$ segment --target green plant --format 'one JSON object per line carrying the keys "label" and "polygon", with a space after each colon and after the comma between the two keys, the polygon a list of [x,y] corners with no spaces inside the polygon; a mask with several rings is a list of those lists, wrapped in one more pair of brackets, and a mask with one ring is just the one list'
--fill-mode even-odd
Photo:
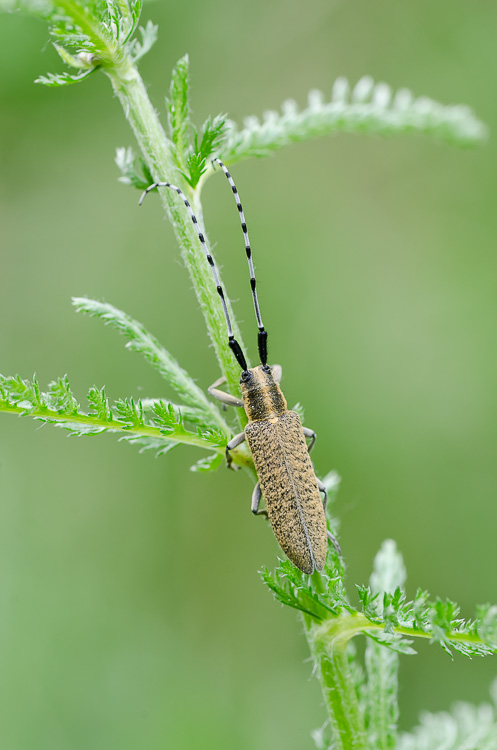
{"label": "green plant", "polygon": [[[137,158],[131,149],[118,149],[117,158],[124,182],[141,190],[156,180],[170,179],[182,188],[202,221],[201,189],[212,172],[211,157],[218,156],[230,165],[249,157],[261,157],[289,144],[340,131],[389,134],[421,132],[461,146],[478,143],[485,137],[485,128],[465,107],[446,107],[426,99],[415,99],[405,90],[392,97],[389,87],[364,78],[351,91],[343,78],[335,82],[330,103],[317,92],[310,93],[308,106],[300,112],[294,102],[286,102],[281,113],[266,113],[262,122],[250,117],[241,130],[224,115],[209,118],[197,132],[190,119],[187,57],[179,61],[173,73],[168,100],[168,136],[164,132],[135,65],[156,39],[156,29],[150,22],[140,30],[141,2],[110,0],[90,3],[0,0],[4,8],[35,13],[47,21],[61,59],[77,72],[41,76],[38,82],[54,87],[80,82],[99,69],[107,75],[137,138],[140,154]],[[483,725],[476,709],[458,707],[453,716],[424,720],[422,727],[411,735],[396,737],[398,653],[412,653],[412,639],[419,637],[436,641],[447,651],[458,651],[465,655],[493,653],[497,645],[497,608],[480,606],[473,621],[463,622],[453,602],[433,601],[421,590],[410,603],[402,592],[405,576],[402,561],[392,542],[386,542],[378,555],[369,588],[358,588],[360,607],[355,607],[345,589],[343,562],[331,548],[325,573],[308,579],[286,561],[273,573],[264,571],[263,579],[281,603],[299,611],[322,687],[329,720],[314,737],[318,747],[355,748],[438,747],[439,733],[453,727],[454,742],[446,747],[460,747],[463,740],[480,748],[496,741],[495,711],[486,711],[487,722]],[[102,319],[125,336],[128,348],[142,353],[178,394],[178,401],[121,399],[111,406],[103,389],[89,389],[87,410],[80,408],[66,377],[57,379],[43,393],[37,382],[14,377],[0,377],[0,410],[55,424],[79,436],[113,432],[142,449],[164,453],[183,443],[206,449],[206,458],[194,465],[194,470],[207,471],[222,465],[225,445],[233,433],[233,426],[173,358],[144,327],[110,304],[76,297],[74,303],[77,310]],[[239,370],[227,345],[224,320],[210,272],[194,230],[180,200],[172,193],[162,190],[161,197],[167,209],[198,298],[222,373],[233,393],[238,391]],[[360,668],[351,639],[361,633],[367,637],[365,672]],[[235,462],[253,473],[249,453],[240,448],[233,457]],[[338,488],[338,477],[332,473],[326,478],[330,491]],[[241,429],[245,420],[243,413],[232,414]]]}

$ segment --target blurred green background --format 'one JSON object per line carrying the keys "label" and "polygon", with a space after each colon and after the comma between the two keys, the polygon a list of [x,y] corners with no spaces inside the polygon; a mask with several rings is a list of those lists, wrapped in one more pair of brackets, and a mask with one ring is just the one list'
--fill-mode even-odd
{"label": "blurred green background", "polygon": [[[496,601],[497,373],[496,140],[477,150],[461,151],[422,137],[341,136],[288,148],[269,159],[238,164],[234,171],[250,225],[265,323],[270,333],[271,360],[284,364],[284,386],[290,405],[300,400],[319,439],[313,458],[321,475],[334,468],[344,477],[337,505],[350,586],[367,581],[375,552],[387,536],[396,539],[407,561],[409,594],[419,586],[460,602],[464,616],[472,616],[476,602]],[[0,747],[4,750],[107,750],[312,748],[309,732],[325,719],[297,616],[275,604],[256,574],[262,565],[273,566],[278,550],[269,529],[249,511],[251,487],[246,477],[221,470],[205,477],[187,470],[201,454],[183,447],[158,461],[109,436],[76,440],[61,431],[5,415],[0,417]],[[118,334],[72,312],[70,295],[102,297],[144,322],[205,388],[219,375],[173,235],[157,199],[138,211],[136,193],[118,183],[113,150],[134,141],[106,78],[97,74],[78,86],[52,91],[32,83],[37,74],[61,68],[41,21],[6,15],[0,19],[1,373],[39,376],[42,386],[65,372],[81,400],[90,385],[106,385],[110,397],[168,395],[159,377],[138,356],[126,352]],[[195,121],[223,111],[238,121],[295,97],[302,106],[311,87],[328,92],[338,74],[355,81],[364,74],[447,103],[468,103],[495,133],[497,127],[496,4],[447,0],[397,4],[367,2],[196,2],[155,2],[144,13],[160,24],[159,41],[140,66],[160,113],[174,62],[186,52],[190,53]],[[440,710],[455,700],[484,701],[497,668],[495,660],[448,659],[439,649],[420,642],[419,656],[401,658],[401,727],[410,728],[421,709]],[[248,344],[254,354],[255,330],[236,211],[222,176],[210,180],[204,191],[205,220]]]}

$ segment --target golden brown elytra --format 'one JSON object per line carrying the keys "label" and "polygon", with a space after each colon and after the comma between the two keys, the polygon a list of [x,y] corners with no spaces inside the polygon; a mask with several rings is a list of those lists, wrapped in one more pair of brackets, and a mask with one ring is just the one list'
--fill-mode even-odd
{"label": "golden brown elytra", "polygon": [[[287,404],[278,382],[281,372],[280,367],[260,366],[242,372],[240,382],[242,401],[217,389],[223,380],[217,382],[208,390],[212,395],[231,405],[243,406],[249,420],[243,432],[233,438],[227,446],[227,455],[230,462],[230,451],[246,440],[250,449],[259,481],[255,488],[252,500],[252,510],[254,514],[267,514],[277,541],[289,559],[301,570],[307,574],[322,570],[325,564],[328,534],[325,515],[326,489],[316,478],[306,442],[306,436],[312,439],[311,448],[315,439],[315,433],[303,427],[298,413],[287,409]],[[266,511],[258,511],[261,495],[264,499]],[[325,495],[325,502],[321,500],[320,489]]]}

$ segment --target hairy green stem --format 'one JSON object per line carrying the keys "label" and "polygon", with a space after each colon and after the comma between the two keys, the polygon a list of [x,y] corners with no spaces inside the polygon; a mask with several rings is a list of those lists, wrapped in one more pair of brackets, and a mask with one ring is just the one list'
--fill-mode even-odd
{"label": "hairy green stem", "polygon": [[[311,654],[320,682],[330,725],[334,750],[367,750],[364,722],[359,705],[358,698],[350,671],[348,656],[346,652],[347,643],[356,632],[353,626],[353,616],[344,612],[343,614],[324,621],[317,621],[311,616],[303,614],[304,628]],[[314,572],[312,580],[317,593],[324,593],[324,581],[319,572]]]}
{"label": "hairy green stem", "polygon": [[334,750],[367,750],[367,744],[363,718],[359,705],[354,683],[350,671],[346,647],[350,637],[346,623],[351,617],[346,615],[343,622],[341,617],[319,623],[304,614],[305,633],[318,674],[332,732]]}
{"label": "hairy green stem", "polygon": [[[127,58],[105,69],[135,135],[143,155],[156,181],[174,180],[189,197],[201,215],[200,196],[194,194],[179,172],[173,158],[171,147],[149,98],[142,80],[136,68]],[[229,390],[236,395],[239,391],[239,381],[240,369],[227,345],[226,324],[213,278],[195,229],[181,200],[173,191],[163,189],[161,197],[169,215],[195,290],[220,367],[227,380]],[[228,301],[235,335],[241,343],[241,338]],[[238,419],[242,429],[246,421],[245,414],[239,411]]]}

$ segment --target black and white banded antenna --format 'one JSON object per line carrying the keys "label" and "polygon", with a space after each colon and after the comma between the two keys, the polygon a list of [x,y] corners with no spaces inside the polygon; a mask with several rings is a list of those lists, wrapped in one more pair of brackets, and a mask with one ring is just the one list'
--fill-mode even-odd
{"label": "black and white banded antenna", "polygon": [[261,316],[256,287],[256,282],[251,249],[247,227],[243,210],[238,191],[229,171],[222,161],[217,157],[211,162],[219,164],[230,184],[237,206],[241,223],[241,226],[244,237],[246,254],[250,273],[250,282],[255,312],[258,328],[258,349],[261,363],[265,368],[267,365],[267,339],[268,335],[264,327]]}
{"label": "black and white banded antenna", "polygon": [[156,182],[148,187],[142,194],[139,201],[139,205],[141,205],[146,196],[150,191],[159,187],[166,187],[176,191],[181,198],[190,216],[192,222],[197,232],[199,240],[205,252],[207,260],[211,269],[218,294],[221,300],[228,331],[229,345],[238,363],[245,373],[248,369],[246,360],[240,345],[234,336],[232,326],[222,286],[221,286],[216,266],[213,257],[208,248],[203,234],[198,224],[198,221],[184,192],[179,187],[167,182]]}

